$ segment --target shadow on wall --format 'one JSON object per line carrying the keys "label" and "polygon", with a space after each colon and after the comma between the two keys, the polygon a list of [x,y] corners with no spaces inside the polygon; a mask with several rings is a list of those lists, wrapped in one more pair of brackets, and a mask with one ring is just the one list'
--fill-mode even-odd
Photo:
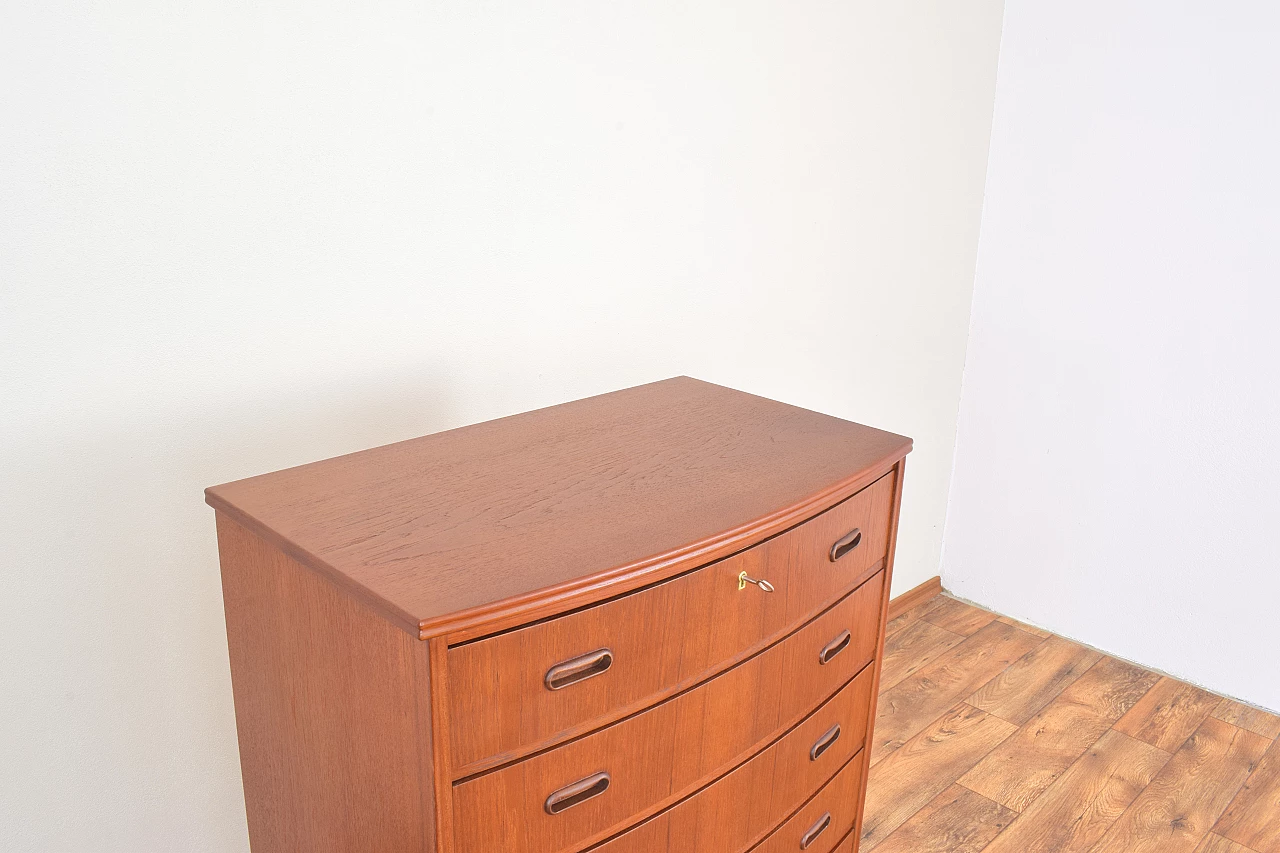
{"label": "shadow on wall", "polygon": [[[1,468],[10,487],[0,497],[0,552],[9,580],[2,632],[25,704],[7,712],[16,776],[32,780],[24,798],[46,814],[65,813],[67,802],[79,803],[72,821],[91,827],[145,825],[158,849],[172,849],[194,825],[211,833],[190,843],[205,846],[244,822],[213,513],[202,499],[207,486],[462,425],[447,382],[427,371],[386,380],[306,388],[194,409],[160,403],[115,405],[116,423],[86,412],[83,422],[48,424],[6,444]],[[98,771],[109,774],[115,793],[104,798]],[[176,798],[188,812],[181,820],[168,820]],[[85,785],[83,791],[66,791],[65,780],[75,778]],[[104,839],[104,849],[140,840]],[[121,802],[136,812],[121,816]]]}

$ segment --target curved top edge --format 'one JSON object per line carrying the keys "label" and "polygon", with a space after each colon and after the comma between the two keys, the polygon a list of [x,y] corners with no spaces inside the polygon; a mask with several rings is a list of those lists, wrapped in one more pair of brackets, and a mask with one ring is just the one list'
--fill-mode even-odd
{"label": "curved top edge", "polygon": [[648,558],[491,603],[429,619],[418,619],[317,556],[301,548],[206,489],[205,502],[277,547],[302,564],[322,574],[422,641],[443,636],[449,645],[459,644],[592,603],[601,598],[624,594],[660,582],[692,568],[727,557],[786,530],[833,507],[895,470],[914,447],[909,438],[899,452],[880,462],[788,506],[718,534]]}
{"label": "curved top edge", "polygon": [[333,582],[348,594],[416,636],[458,644],[634,591],[737,552],[831,507],[889,470],[914,447],[910,438],[694,379],[670,379],[209,487],[204,498],[217,512]]}
{"label": "curved top edge", "polygon": [[443,636],[449,645],[461,644],[565,611],[661,582],[690,569],[724,558],[761,542],[830,509],[894,471],[914,447],[909,439],[901,452],[786,507],[715,535],[647,558],[481,606],[417,622],[419,638],[425,640]]}

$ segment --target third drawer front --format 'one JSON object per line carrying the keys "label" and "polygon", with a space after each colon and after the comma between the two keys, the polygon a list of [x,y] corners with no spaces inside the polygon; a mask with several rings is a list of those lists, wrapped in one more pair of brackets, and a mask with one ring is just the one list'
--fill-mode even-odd
{"label": "third drawer front", "polygon": [[594,849],[590,853],[743,853],[800,806],[864,746],[873,680],[872,668],[868,667],[849,685],[776,743],[706,788],[633,829]]}
{"label": "third drawer front", "polygon": [[522,853],[560,853],[598,841],[692,792],[751,755],[805,717],[873,659],[878,633],[884,574],[880,573],[788,638],[709,681],[652,708],[592,734],[502,768],[454,784],[453,792],[456,853],[490,853],[495,850],[518,850]]}
{"label": "third drawer front", "polygon": [[849,761],[845,766],[816,796],[750,853],[792,853],[797,850],[806,853],[831,853],[855,826],[860,800],[863,759],[860,754]]}
{"label": "third drawer front", "polygon": [[[894,480],[891,473],[829,510],[755,547],[648,589],[534,625],[448,649],[450,720],[466,722],[450,728],[450,748],[454,778],[472,775],[626,715],[690,685],[768,645],[866,578],[886,555]],[[772,594],[738,580],[741,573],[777,587]]]}

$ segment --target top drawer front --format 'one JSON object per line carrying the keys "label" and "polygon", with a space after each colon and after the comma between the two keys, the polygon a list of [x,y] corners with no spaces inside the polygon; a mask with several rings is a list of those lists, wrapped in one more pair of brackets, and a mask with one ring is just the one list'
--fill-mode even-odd
{"label": "top drawer front", "polygon": [[[719,562],[613,601],[535,625],[448,649],[450,719],[466,724],[451,726],[450,743],[454,779],[473,774],[624,716],[691,685],[761,649],[867,577],[886,554],[893,485],[891,473],[839,505],[782,534]],[[740,590],[740,573],[772,583],[776,591],[770,594],[751,584]],[[833,562],[832,548],[856,530],[861,536]]]}

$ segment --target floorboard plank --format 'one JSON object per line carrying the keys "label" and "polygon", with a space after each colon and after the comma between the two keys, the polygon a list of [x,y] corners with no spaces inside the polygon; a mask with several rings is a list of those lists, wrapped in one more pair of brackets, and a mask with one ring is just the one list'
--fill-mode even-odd
{"label": "floorboard plank", "polygon": [[1039,797],[986,849],[986,853],[1086,853],[1092,848],[1171,758],[1166,752],[1117,732],[1109,731]]}
{"label": "floorboard plank", "polygon": [[1197,687],[1165,676],[1158,684],[1115,724],[1115,729],[1171,753],[1177,751],[1182,744],[1221,703],[1221,698]]}
{"label": "floorboard plank", "polygon": [[1280,740],[1276,740],[1270,747],[1214,828],[1215,832],[1258,853],[1280,853]]}
{"label": "floorboard plank", "polygon": [[1280,716],[1244,704],[1233,700],[1224,698],[1211,716],[1273,740],[1280,738]]}
{"label": "floorboard plank", "polygon": [[1058,637],[1051,637],[996,676],[968,699],[968,703],[1016,725],[1024,724],[1101,659],[1103,654]]}
{"label": "floorboard plank", "polygon": [[998,621],[1042,638],[1047,638],[1054,635],[1047,631],[1019,621],[1007,616],[998,616]]}
{"label": "floorboard plank", "polygon": [[1104,658],[959,780],[963,786],[1021,813],[1091,746],[1157,682],[1157,676],[1131,664],[1111,658]]}
{"label": "floorboard plank", "polygon": [[940,595],[920,604],[892,619],[886,625],[886,636],[890,636],[921,620],[924,615],[935,606],[943,596]]}
{"label": "floorboard plank", "polygon": [[958,785],[953,785],[925,806],[894,832],[878,847],[879,853],[980,853],[1017,816],[1014,812]]}
{"label": "floorboard plank", "polygon": [[934,606],[922,616],[923,619],[939,627],[964,636],[970,636],[997,619],[997,614],[968,604],[942,594],[935,600]]}
{"label": "floorboard plank", "polygon": [[1196,848],[1195,853],[1255,853],[1257,852],[1210,832],[1202,842],[1200,846]]}
{"label": "floorboard plank", "polygon": [[962,636],[921,620],[910,625],[895,634],[887,636],[883,655],[880,687],[882,694],[926,666],[936,658],[965,640]]}
{"label": "floorboard plank", "polygon": [[1271,743],[1265,738],[1213,718],[1207,718],[1182,745],[1161,771],[1103,837],[1091,853],[1193,853],[1226,809],[1229,802]]}
{"label": "floorboard plank", "polygon": [[866,853],[884,841],[923,807],[954,783],[956,779],[1014,731],[1015,726],[963,703],[955,707],[872,768],[865,807],[861,853]]}
{"label": "floorboard plank", "polygon": [[939,657],[931,664],[880,695],[873,737],[872,765],[877,764],[1002,670],[1044,641],[1011,627],[993,621],[964,641]]}

